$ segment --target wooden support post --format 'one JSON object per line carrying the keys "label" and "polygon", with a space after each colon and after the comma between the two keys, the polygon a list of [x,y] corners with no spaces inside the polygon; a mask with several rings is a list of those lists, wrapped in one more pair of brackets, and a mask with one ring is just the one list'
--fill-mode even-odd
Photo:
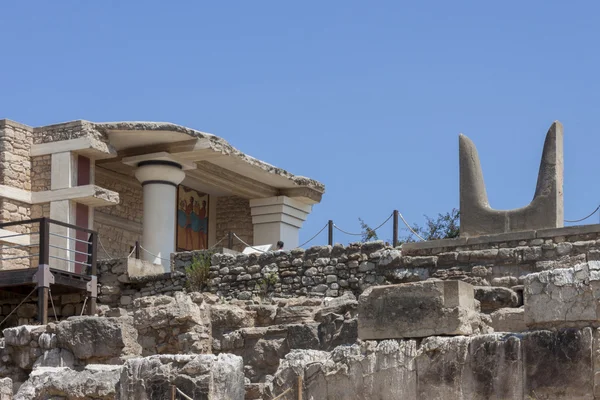
{"label": "wooden support post", "polygon": [[135,257],[136,259],[140,259],[140,246],[139,241],[136,241],[135,244]]}
{"label": "wooden support post", "polygon": [[398,246],[398,218],[399,214],[398,210],[394,210],[393,213],[393,246],[394,248]]}
{"label": "wooden support post", "polygon": [[333,220],[329,220],[328,223],[328,244],[331,246],[333,246]]}
{"label": "wooden support post", "polygon": [[171,385],[170,388],[170,395],[169,399],[172,400],[176,400],[176,396],[177,392],[176,391],[176,387],[175,385]]}
{"label": "wooden support post", "polygon": [[302,400],[303,399],[303,395],[302,391],[303,387],[303,380],[301,375],[298,375],[298,388],[297,392],[298,396],[297,398],[298,400]]}
{"label": "wooden support post", "polygon": [[229,249],[233,249],[233,233],[234,232],[230,231],[228,233],[228,247]]}

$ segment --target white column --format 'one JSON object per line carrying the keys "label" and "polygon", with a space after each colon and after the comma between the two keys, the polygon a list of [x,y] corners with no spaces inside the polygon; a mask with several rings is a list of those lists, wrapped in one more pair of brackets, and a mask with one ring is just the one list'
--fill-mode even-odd
{"label": "white column", "polygon": [[299,230],[308,215],[312,210],[312,206],[285,196],[274,197],[250,200],[251,212],[254,230],[254,245],[260,245],[271,244],[275,247],[276,243],[280,240],[284,242],[284,249],[291,249],[299,246]]}
{"label": "white column", "polygon": [[146,251],[141,251],[142,258],[154,264],[162,264],[166,273],[170,271],[170,254],[175,251],[176,230],[177,186],[186,177],[181,165],[175,162],[160,160],[147,160],[139,163],[135,176],[143,184],[143,230],[142,245]]}

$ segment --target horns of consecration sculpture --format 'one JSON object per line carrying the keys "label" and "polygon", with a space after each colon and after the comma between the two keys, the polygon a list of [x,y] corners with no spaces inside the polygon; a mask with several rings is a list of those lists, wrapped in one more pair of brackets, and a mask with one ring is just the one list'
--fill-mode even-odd
{"label": "horns of consecration sculpture", "polygon": [[[465,135],[459,134],[460,184],[461,232],[462,237],[462,221],[464,216],[467,221],[473,217],[473,223],[477,213],[477,219],[484,219],[488,216],[498,223],[493,232],[485,233],[497,233],[498,229],[505,232],[512,231],[518,225],[522,228],[536,229],[551,226],[562,226],[563,204],[562,198],[563,176],[563,128],[559,121],[555,121],[547,132],[543,150],[535,193],[532,202],[527,206],[519,209],[504,211],[494,210],[490,208],[479,157],[474,143]],[[544,212],[550,212],[556,216],[556,221],[542,221],[541,217]],[[504,228],[500,227],[500,218],[504,219]],[[477,233],[483,233],[479,226]],[[496,215],[487,214],[493,211]]]}

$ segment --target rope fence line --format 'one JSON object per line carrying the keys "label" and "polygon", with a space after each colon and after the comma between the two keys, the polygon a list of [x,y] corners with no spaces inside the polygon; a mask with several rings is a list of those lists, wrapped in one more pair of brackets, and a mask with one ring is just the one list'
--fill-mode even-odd
{"label": "rope fence line", "polygon": [[262,253],[265,253],[265,251],[254,247],[251,245],[250,245],[237,236],[237,234],[233,233],[233,237],[243,244],[247,247],[249,247],[253,249]]}
{"label": "rope fence line", "polygon": [[410,226],[404,218],[401,213],[398,213],[398,214],[400,218],[409,230],[416,236],[423,241],[425,241],[425,239],[416,233]]}
{"label": "rope fence line", "polygon": [[574,223],[583,221],[589,218],[595,214],[599,209],[600,211],[600,205],[598,205],[596,209],[591,213],[585,217],[580,219],[574,220],[568,220],[566,219],[564,220],[565,222]]}
{"label": "rope fence line", "polygon": [[318,231],[315,235],[305,242],[298,246],[298,247],[302,247],[304,246],[313,240],[325,230],[328,226],[328,224],[325,224],[322,229]]}

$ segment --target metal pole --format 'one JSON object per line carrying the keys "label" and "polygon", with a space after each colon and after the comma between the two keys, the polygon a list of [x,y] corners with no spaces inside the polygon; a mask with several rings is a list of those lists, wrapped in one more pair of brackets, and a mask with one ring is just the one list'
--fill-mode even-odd
{"label": "metal pole", "polygon": [[333,244],[333,220],[329,220],[328,223],[328,243],[331,247]]}
{"label": "metal pole", "polygon": [[49,285],[46,275],[49,271],[49,222],[47,218],[42,218],[39,225],[39,257],[38,274],[43,275],[38,277],[38,319],[40,323],[44,325],[48,323],[48,307]]}
{"label": "metal pole", "polygon": [[228,247],[229,249],[233,249],[233,233],[234,232],[230,231],[228,233]]}
{"label": "metal pole", "polygon": [[398,246],[398,217],[399,213],[398,210],[394,210],[393,213],[393,246],[394,248]]}

